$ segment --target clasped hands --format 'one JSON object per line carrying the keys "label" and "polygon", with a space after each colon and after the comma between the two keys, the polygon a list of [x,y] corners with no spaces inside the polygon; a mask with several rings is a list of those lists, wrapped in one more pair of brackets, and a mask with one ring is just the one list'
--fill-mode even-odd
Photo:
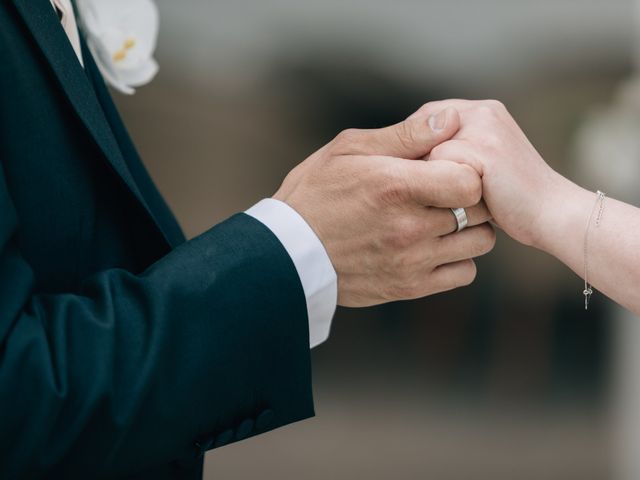
{"label": "clasped hands", "polygon": [[[374,130],[346,130],[294,169],[286,178],[274,198],[287,203],[303,217],[319,237],[327,251],[338,276],[338,303],[343,306],[362,307],[393,301],[419,298],[470,284],[477,276],[474,259],[491,251],[495,243],[494,223],[515,239],[529,245],[534,245],[545,192],[558,176],[541,158],[501,103],[494,101],[447,100],[427,104],[406,120],[393,126]],[[450,208],[466,208],[469,227],[456,233],[457,223]]]}

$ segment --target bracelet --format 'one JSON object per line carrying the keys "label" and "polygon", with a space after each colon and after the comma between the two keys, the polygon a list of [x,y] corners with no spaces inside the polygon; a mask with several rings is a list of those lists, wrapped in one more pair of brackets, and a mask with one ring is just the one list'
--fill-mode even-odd
{"label": "bracelet", "polygon": [[597,214],[595,222],[595,228],[599,227],[605,207],[605,202],[606,194],[600,191],[597,191],[597,197],[588,221],[584,239],[584,287],[583,294],[585,298],[585,310],[588,310],[589,302],[593,293],[593,289],[588,279],[589,269],[589,241],[592,221],[597,210]]}

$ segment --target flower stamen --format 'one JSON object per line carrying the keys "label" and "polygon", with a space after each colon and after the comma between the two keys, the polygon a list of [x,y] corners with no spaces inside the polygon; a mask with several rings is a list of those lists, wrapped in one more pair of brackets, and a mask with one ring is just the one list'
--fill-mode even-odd
{"label": "flower stamen", "polygon": [[126,59],[128,50],[130,50],[136,46],[136,40],[133,38],[128,38],[124,41],[122,49],[116,51],[113,55],[113,60],[116,62],[120,62]]}
{"label": "flower stamen", "polygon": [[120,49],[113,54],[113,59],[115,62],[119,62],[124,61],[127,55],[127,51],[124,49]]}

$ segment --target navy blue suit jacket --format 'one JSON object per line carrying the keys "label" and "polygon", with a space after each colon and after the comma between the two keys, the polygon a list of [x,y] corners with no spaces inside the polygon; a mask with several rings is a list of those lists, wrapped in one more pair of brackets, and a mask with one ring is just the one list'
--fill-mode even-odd
{"label": "navy blue suit jacket", "polygon": [[293,263],[275,236],[260,222],[240,213],[187,243],[140,160],[89,52],[84,50],[86,69],[82,69],[48,0],[0,0],[0,478],[200,478],[203,452],[313,415],[307,319],[305,297]]}

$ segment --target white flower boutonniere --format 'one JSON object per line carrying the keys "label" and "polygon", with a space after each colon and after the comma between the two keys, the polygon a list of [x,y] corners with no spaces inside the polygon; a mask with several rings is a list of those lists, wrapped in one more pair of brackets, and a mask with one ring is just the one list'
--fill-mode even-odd
{"label": "white flower boutonniere", "polygon": [[88,46],[104,78],[113,87],[124,94],[133,94],[135,89],[150,82],[158,72],[158,65],[153,57],[156,46],[159,27],[159,16],[157,7],[152,0],[76,0],[76,4],[80,26],[85,34]]}

